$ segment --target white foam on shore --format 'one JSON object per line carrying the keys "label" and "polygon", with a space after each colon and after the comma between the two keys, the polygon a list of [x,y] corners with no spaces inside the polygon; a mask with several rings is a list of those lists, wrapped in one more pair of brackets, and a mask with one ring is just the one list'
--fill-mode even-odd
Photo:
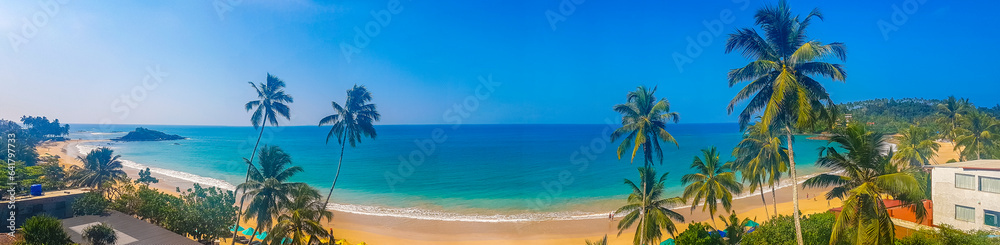
{"label": "white foam on shore", "polygon": [[[467,214],[416,208],[402,208],[334,203],[329,203],[326,208],[336,211],[370,216],[404,218],[437,221],[474,222],[489,223],[522,222],[607,219],[612,210],[601,212],[568,211],[560,212],[532,212],[513,214]],[[213,186],[229,190],[235,190],[235,186],[225,181],[184,172],[147,166],[130,160],[122,160],[122,166],[142,170],[149,168],[152,173],[158,174],[208,186]],[[100,146],[84,144],[75,144],[81,155],[85,155]],[[774,188],[777,190],[791,186],[793,182],[789,179],[784,179]],[[734,196],[734,200],[758,196],[761,191]],[[798,177],[797,183],[801,184],[807,179],[822,173],[817,173]],[[670,208],[674,210],[691,208],[689,205]],[[771,193],[770,188],[765,188],[763,193]],[[620,218],[624,213],[615,217]],[[838,172],[827,172],[833,174]]]}
{"label": "white foam on shore", "polygon": [[[225,181],[213,178],[201,176],[185,172],[147,166],[130,160],[120,159],[122,163],[122,166],[134,169],[141,170],[150,169],[150,172],[157,174],[183,180],[208,186],[212,186],[228,190],[236,190],[235,186]],[[76,144],[77,148],[81,155],[85,155],[91,151],[100,147],[94,145]]]}

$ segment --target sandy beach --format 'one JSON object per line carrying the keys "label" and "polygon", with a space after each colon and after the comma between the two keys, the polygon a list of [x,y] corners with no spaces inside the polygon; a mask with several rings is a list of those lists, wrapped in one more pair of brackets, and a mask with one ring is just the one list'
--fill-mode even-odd
{"label": "sandy beach", "polygon": [[[616,226],[619,219],[595,218],[591,219],[515,222],[474,222],[429,220],[384,216],[367,215],[335,211],[334,222],[324,222],[325,226],[333,229],[338,239],[346,239],[351,243],[366,242],[370,244],[467,244],[471,242],[489,245],[512,244],[580,244],[587,239],[595,240],[607,234],[611,243],[624,243],[632,241],[632,231],[626,231],[618,237]],[[760,195],[753,195],[733,201],[734,212],[741,218],[747,217],[758,222],[766,221],[770,215],[774,215],[774,206],[771,193],[765,192],[766,208],[761,202]],[[840,206],[840,199],[827,200],[822,196],[828,189],[802,188],[800,192],[800,208],[803,214],[819,213]],[[77,159],[76,144],[93,142],[78,140],[48,143],[38,147],[38,154],[59,156],[62,165],[82,165]],[[192,186],[192,182],[153,173],[161,181],[151,186],[168,193],[177,194],[176,188],[186,189]],[[695,211],[688,208],[679,208],[674,210],[684,215],[687,222],[676,224],[679,230],[684,230],[689,222],[711,222],[709,214],[699,207]],[[775,193],[778,201],[777,209],[779,214],[790,215],[792,210],[791,195],[791,188],[778,188]],[[942,143],[941,151],[936,159],[940,164],[957,155],[949,143]],[[123,168],[133,180],[138,177],[138,169]],[[245,226],[255,226],[252,222],[240,222]]]}

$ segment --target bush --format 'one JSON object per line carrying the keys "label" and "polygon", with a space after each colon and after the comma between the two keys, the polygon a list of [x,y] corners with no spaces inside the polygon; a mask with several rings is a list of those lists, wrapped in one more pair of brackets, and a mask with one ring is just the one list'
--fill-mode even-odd
{"label": "bush", "polygon": [[[794,228],[794,222],[791,216],[782,215],[773,218],[757,227],[753,232],[747,234],[743,239],[743,244],[796,244]],[[805,216],[801,220],[801,224],[803,236],[803,242],[806,244],[829,244],[832,228],[836,218],[832,212],[826,212]]]}
{"label": "bush", "polygon": [[715,230],[713,228],[705,224],[699,223],[691,223],[685,231],[679,234],[676,238],[676,244],[691,245],[709,245],[724,244],[722,238],[718,234],[714,234],[709,231]]}
{"label": "bush", "polygon": [[94,245],[105,245],[114,244],[117,240],[117,236],[115,232],[111,226],[105,223],[102,223],[98,225],[91,226],[83,230],[83,237]]}
{"label": "bush", "polygon": [[954,228],[948,225],[940,225],[937,231],[931,230],[920,230],[907,237],[897,240],[896,245],[977,245],[1000,244],[1000,238],[989,238],[990,232],[986,231],[978,231],[966,232]]}
{"label": "bush", "polygon": [[29,244],[68,244],[72,243],[69,236],[65,232],[60,221],[53,217],[45,215],[40,215],[28,218],[22,228],[23,232],[24,243]]}
{"label": "bush", "polygon": [[100,194],[96,192],[90,192],[85,194],[81,197],[74,201],[72,208],[75,215],[97,215],[104,214],[107,209],[109,208],[110,202],[106,199]]}

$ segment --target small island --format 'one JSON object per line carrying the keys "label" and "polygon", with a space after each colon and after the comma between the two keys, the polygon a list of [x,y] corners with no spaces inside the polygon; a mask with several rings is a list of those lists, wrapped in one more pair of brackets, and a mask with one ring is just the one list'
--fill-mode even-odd
{"label": "small island", "polygon": [[187,138],[177,135],[173,135],[140,127],[124,136],[117,138],[111,139],[114,141],[155,141],[174,140],[179,140]]}

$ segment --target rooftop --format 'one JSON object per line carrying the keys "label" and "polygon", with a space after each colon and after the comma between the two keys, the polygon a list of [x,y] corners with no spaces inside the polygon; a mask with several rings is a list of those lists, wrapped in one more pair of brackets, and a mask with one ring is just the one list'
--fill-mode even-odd
{"label": "rooftop", "polygon": [[42,196],[32,196],[28,195],[24,196],[18,196],[17,201],[19,202],[31,200],[36,200],[50,198],[75,195],[90,192],[90,188],[80,188],[78,189],[59,190],[49,191],[44,191]]}
{"label": "rooftop", "polygon": [[945,164],[926,166],[932,168],[961,168],[965,170],[983,170],[1000,171],[1000,160],[990,159],[984,160],[978,160],[959,162]]}
{"label": "rooftop", "polygon": [[82,244],[85,242],[81,234],[82,230],[90,226],[98,224],[102,222],[107,223],[112,226],[118,236],[119,240],[116,244],[176,244],[181,245],[186,244],[201,245],[195,241],[188,238],[172,232],[163,228],[116,211],[111,211],[106,215],[91,215],[79,216],[62,220],[63,226],[73,241]]}

